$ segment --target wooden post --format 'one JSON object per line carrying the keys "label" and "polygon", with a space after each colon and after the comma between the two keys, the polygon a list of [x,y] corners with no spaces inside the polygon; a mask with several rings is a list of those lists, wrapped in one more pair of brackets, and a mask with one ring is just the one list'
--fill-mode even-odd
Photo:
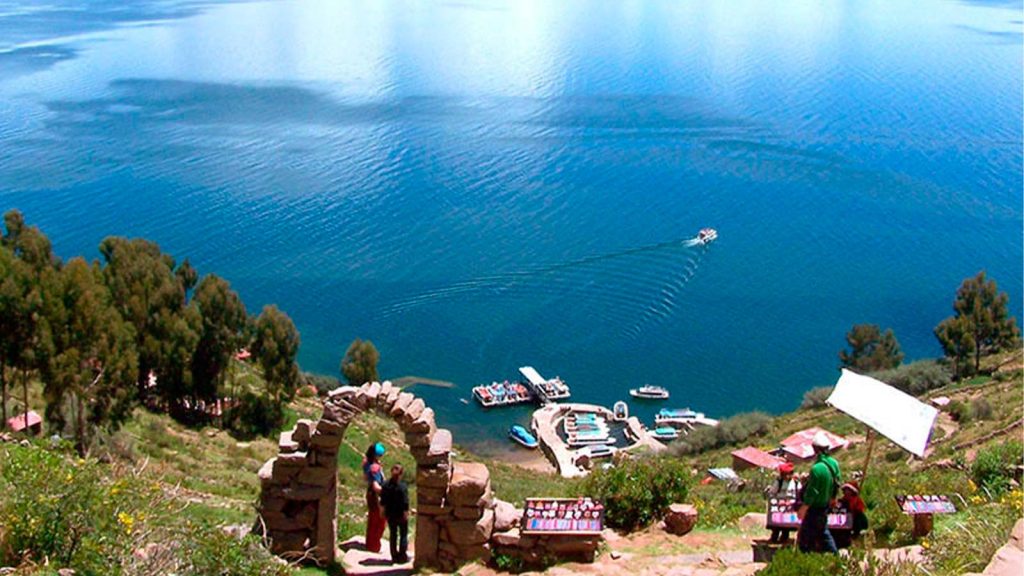
{"label": "wooden post", "polygon": [[868,468],[870,463],[875,441],[876,435],[875,431],[869,427],[867,433],[867,443],[868,441],[867,452],[864,464],[862,468],[862,475],[860,481],[861,488],[863,488],[867,475]]}

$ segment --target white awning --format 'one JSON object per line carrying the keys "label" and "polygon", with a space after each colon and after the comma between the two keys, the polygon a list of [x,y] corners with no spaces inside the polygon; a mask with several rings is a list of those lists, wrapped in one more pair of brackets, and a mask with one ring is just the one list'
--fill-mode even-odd
{"label": "white awning", "polygon": [[533,367],[529,366],[519,367],[520,373],[532,384],[535,386],[539,386],[547,382]]}
{"label": "white awning", "polygon": [[826,403],[862,422],[910,452],[920,457],[924,455],[934,422],[938,413],[936,409],[897,389],[876,379],[843,369],[841,376]]}

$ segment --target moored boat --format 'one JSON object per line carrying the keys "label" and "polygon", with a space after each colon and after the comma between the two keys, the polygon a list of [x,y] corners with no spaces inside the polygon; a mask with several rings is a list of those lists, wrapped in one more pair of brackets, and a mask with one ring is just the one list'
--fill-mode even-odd
{"label": "moored boat", "polygon": [[646,399],[669,399],[669,394],[668,390],[662,387],[653,385],[644,385],[644,386],[630,390],[630,395],[635,398]]}
{"label": "moored boat", "polygon": [[628,405],[622,401],[617,401],[613,406],[613,418],[615,421],[622,422],[627,420],[629,415]]}
{"label": "moored boat", "polygon": [[651,437],[660,440],[674,440],[678,438],[680,434],[678,430],[670,426],[660,426],[650,432]]}
{"label": "moored boat", "polygon": [[538,441],[526,428],[520,425],[511,425],[508,435],[512,440],[525,447],[530,449],[534,449],[538,447]]}
{"label": "moored boat", "polygon": [[593,445],[582,448],[578,452],[579,455],[586,455],[593,459],[602,458],[608,458],[613,456],[617,450],[615,447],[604,445]]}

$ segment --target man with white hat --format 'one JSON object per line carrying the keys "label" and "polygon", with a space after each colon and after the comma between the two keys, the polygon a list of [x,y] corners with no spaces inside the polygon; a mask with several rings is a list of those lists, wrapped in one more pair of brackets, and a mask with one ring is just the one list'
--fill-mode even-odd
{"label": "man with white hat", "polygon": [[838,462],[828,454],[831,444],[826,434],[820,431],[811,440],[816,459],[811,468],[798,513],[801,523],[797,538],[799,549],[803,552],[826,552],[837,553],[835,542],[828,528],[828,511],[837,495],[841,480],[841,472]]}

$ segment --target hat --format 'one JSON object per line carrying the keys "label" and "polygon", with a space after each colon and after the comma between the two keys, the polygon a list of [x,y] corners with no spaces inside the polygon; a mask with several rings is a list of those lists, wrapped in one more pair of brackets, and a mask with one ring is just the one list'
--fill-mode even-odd
{"label": "hat", "polygon": [[826,449],[831,448],[831,443],[827,435],[822,431],[818,431],[814,436],[812,440],[812,447],[817,448],[822,448]]}
{"label": "hat", "polygon": [[382,443],[379,442],[374,445],[374,452],[377,457],[381,457],[385,454],[386,450]]}
{"label": "hat", "polygon": [[778,471],[781,473],[792,473],[795,468],[792,462],[784,462],[778,466]]}
{"label": "hat", "polygon": [[848,490],[852,492],[856,495],[859,495],[859,489],[856,483],[850,482],[842,485],[840,490]]}

